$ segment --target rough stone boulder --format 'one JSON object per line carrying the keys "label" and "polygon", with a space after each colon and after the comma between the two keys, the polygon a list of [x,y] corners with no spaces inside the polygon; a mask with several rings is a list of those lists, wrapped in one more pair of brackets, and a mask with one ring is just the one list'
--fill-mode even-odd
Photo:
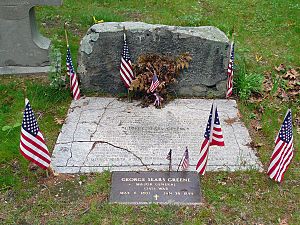
{"label": "rough stone boulder", "polygon": [[219,97],[224,97],[226,90],[226,82],[227,76],[226,71],[228,62],[229,50],[229,41],[225,34],[217,28],[209,26],[199,27],[181,27],[161,25],[155,25],[138,22],[109,22],[107,23],[97,24],[91,27],[81,42],[78,61],[78,71],[82,89],[88,91],[97,91],[103,93],[115,94],[125,92],[127,92],[120,78],[119,70],[120,66],[121,53],[123,45],[123,26],[125,26],[127,33],[127,41],[133,64],[140,54],[149,53],[157,53],[167,55],[179,55],[188,51],[192,57],[189,69],[180,75],[179,82],[172,87],[180,96]]}

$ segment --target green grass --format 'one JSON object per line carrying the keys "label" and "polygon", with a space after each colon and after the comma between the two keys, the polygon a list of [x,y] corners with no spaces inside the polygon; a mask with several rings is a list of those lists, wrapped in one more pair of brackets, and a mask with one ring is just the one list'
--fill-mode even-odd
{"label": "green grass", "polygon": [[53,147],[57,137],[61,125],[56,125],[54,118],[64,118],[68,109],[69,104],[71,100],[70,94],[65,90],[58,92],[44,82],[43,79],[22,79],[9,77],[11,78],[1,78],[0,90],[2,94],[0,97],[1,104],[0,111],[0,141],[1,145],[0,152],[1,157],[0,158],[0,189],[7,186],[10,187],[21,188],[21,183],[20,170],[24,172],[24,175],[30,176],[27,170],[27,161],[21,157],[19,152],[20,126],[18,126],[9,130],[3,131],[2,128],[6,126],[13,126],[14,124],[22,122],[23,111],[25,106],[25,97],[31,100],[30,101],[43,133],[46,138],[46,142],[48,146]]}
{"label": "green grass", "polygon": [[[296,66],[299,60],[300,50],[298,43],[300,33],[299,14],[300,7],[298,0],[289,0],[285,1],[279,0],[266,1],[250,0],[238,1],[236,0],[229,2],[219,0],[201,1],[184,0],[176,1],[165,0],[161,1],[154,0],[144,1],[131,1],[127,0],[117,1],[76,0],[78,1],[64,0],[64,7],[45,7],[39,8],[37,15],[39,21],[46,26],[41,25],[43,33],[54,36],[55,44],[64,49],[64,37],[63,26],[64,22],[68,22],[71,41],[74,52],[77,52],[80,37],[84,34],[89,26],[93,24],[92,16],[96,16],[98,20],[102,19],[107,22],[112,21],[132,21],[136,20],[151,23],[160,23],[172,25],[187,26],[192,26],[209,25],[216,26],[227,34],[231,34],[234,27],[235,32],[236,50],[238,54],[245,54],[251,72],[255,72],[260,73],[284,62],[286,65]],[[259,62],[256,61],[256,56],[263,56]]]}
{"label": "green grass", "polygon": [[234,82],[235,90],[235,91],[241,100],[245,100],[249,99],[252,94],[255,93],[260,93],[263,91],[263,87],[264,75],[255,73],[249,73],[247,70],[247,66],[244,58],[243,60],[239,60],[239,64],[238,65],[236,69],[235,67],[235,72],[237,72],[238,76],[235,76]]}
{"label": "green grass", "polygon": [[[10,224],[184,224],[278,224],[284,220],[291,224],[300,224],[300,154],[300,138],[294,125],[294,144],[297,151],[283,183],[279,185],[269,180],[266,174],[255,171],[233,172],[209,172],[201,181],[204,202],[202,206],[163,206],[159,205],[135,206],[108,204],[108,198],[110,187],[110,173],[53,177],[49,178],[41,171],[28,171],[28,162],[20,156],[19,149],[20,124],[24,105],[24,98],[28,97],[38,120],[41,129],[46,139],[48,147],[52,151],[61,126],[55,122],[55,118],[65,118],[71,99],[69,91],[64,89],[59,92],[50,86],[46,78],[34,78],[0,77],[0,223]],[[236,55],[237,69],[246,65],[245,72],[240,69],[235,73],[236,83],[240,89],[246,91],[254,85],[248,85],[252,80],[251,74],[259,74],[258,79],[263,76],[264,72],[270,71],[281,63],[294,67],[299,66],[300,47],[299,43],[300,29],[299,13],[300,5],[297,0],[275,0],[269,1],[247,0],[239,1],[205,0],[195,1],[189,0],[165,1],[151,0],[147,1],[111,0],[65,0],[63,7],[37,7],[38,24],[43,35],[50,37],[55,47],[63,53],[63,66],[66,51],[63,25],[67,21],[73,61],[76,60],[80,40],[93,22],[92,16],[105,21],[139,21],[184,26],[212,25],[218,27],[229,36],[235,31]],[[266,170],[274,145],[274,141],[288,107],[292,107],[294,120],[300,117],[300,99],[290,102],[283,102],[275,98],[267,98],[259,102],[239,101],[238,105],[244,122],[249,129],[254,144],[260,144],[256,151]],[[278,80],[278,85],[282,85],[282,81]]]}

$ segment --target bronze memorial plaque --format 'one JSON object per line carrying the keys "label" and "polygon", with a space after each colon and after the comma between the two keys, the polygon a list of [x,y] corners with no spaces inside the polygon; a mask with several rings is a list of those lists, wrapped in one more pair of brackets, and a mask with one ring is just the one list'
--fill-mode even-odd
{"label": "bronze memorial plaque", "polygon": [[112,185],[110,197],[110,202],[113,203],[136,204],[147,204],[151,203],[170,204],[201,204],[200,182],[198,174],[195,172],[191,172],[185,171],[187,172],[113,172],[112,177]]}

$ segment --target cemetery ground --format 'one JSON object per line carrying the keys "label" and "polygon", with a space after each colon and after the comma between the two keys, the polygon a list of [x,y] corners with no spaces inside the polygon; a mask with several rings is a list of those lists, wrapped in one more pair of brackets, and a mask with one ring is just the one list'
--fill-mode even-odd
{"label": "cemetery ground", "polygon": [[[92,16],[105,21],[126,21],[131,20],[185,26],[213,25],[230,35],[234,25],[236,48],[235,96],[238,101],[240,116],[248,128],[258,155],[266,171],[274,146],[274,141],[288,106],[292,108],[294,125],[294,142],[296,153],[281,185],[270,180],[265,173],[252,170],[241,172],[208,172],[201,180],[201,187],[204,198],[202,206],[163,206],[159,205],[139,206],[117,205],[108,203],[111,176],[109,172],[98,174],[62,175],[55,177],[47,177],[43,171],[28,166],[28,162],[19,154],[20,125],[24,106],[24,94],[30,99],[32,106],[51,153],[71,101],[69,91],[63,88],[60,91],[49,85],[48,77],[0,77],[0,223],[9,224],[35,224],[39,223],[74,224],[186,224],[273,224],[300,224],[300,218],[300,106],[299,94],[295,96],[288,79],[283,79],[285,72],[277,72],[274,67],[282,63],[286,65],[286,70],[299,67],[300,46],[298,42],[300,33],[299,16],[300,5],[297,0],[267,2],[261,1],[242,1],[233,0],[230,4],[220,0],[206,1],[189,1],[185,0],[175,1],[119,1],[65,0],[62,7],[48,7],[38,8],[37,13],[40,28],[45,35],[51,38],[55,47],[66,53],[63,24],[67,20],[73,55],[75,62],[80,40],[93,22]],[[266,79],[261,90],[257,85],[259,80]]]}

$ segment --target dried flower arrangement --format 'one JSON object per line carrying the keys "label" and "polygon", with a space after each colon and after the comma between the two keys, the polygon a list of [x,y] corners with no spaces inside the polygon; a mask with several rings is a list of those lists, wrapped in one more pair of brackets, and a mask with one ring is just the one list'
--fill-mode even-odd
{"label": "dried flower arrangement", "polygon": [[148,106],[154,102],[155,107],[161,107],[163,102],[167,102],[165,101],[168,100],[168,89],[169,85],[176,83],[181,71],[189,67],[189,63],[192,59],[189,53],[184,53],[176,57],[173,57],[156,54],[143,54],[138,57],[137,64],[134,64],[133,67],[135,75],[135,79],[133,80],[129,89],[134,96],[138,98],[142,98],[142,106]]}

